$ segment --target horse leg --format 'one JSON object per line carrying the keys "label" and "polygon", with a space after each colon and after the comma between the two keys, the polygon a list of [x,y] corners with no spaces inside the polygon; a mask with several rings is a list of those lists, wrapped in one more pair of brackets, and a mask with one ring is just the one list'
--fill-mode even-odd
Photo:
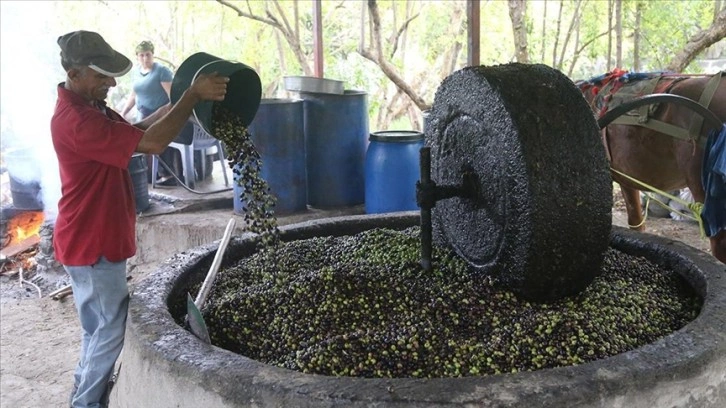
{"label": "horse leg", "polygon": [[621,193],[625,202],[629,228],[634,230],[641,231],[645,231],[645,221],[642,210],[639,190],[629,187],[623,186],[621,183]]}

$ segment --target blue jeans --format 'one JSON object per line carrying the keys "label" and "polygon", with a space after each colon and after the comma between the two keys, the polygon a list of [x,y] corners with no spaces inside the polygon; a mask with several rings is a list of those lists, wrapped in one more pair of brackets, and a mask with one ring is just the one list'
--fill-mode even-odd
{"label": "blue jeans", "polygon": [[108,382],[113,372],[115,363],[123,347],[129,295],[126,277],[126,261],[112,263],[102,256],[94,266],[63,266],[71,277],[73,294],[82,330],[82,337],[80,358],[74,374],[74,385],[77,389],[72,400],[72,406],[76,408],[93,408],[106,406]]}

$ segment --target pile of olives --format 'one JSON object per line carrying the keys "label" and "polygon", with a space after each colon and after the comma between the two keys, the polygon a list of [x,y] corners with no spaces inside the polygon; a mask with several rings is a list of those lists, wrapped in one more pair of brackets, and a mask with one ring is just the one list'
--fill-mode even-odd
{"label": "pile of olives", "polygon": [[215,345],[265,363],[303,372],[327,375],[390,378],[413,377],[423,378],[476,376],[527,371],[579,364],[619,354],[650,343],[684,326],[697,316],[703,301],[680,275],[641,258],[609,248],[602,266],[602,273],[580,294],[550,303],[530,303],[503,289],[493,278],[477,274],[465,261],[446,248],[433,248],[433,272],[424,272],[419,264],[419,226],[403,230],[375,229],[351,236],[310,238],[267,247],[221,271],[203,313]]}

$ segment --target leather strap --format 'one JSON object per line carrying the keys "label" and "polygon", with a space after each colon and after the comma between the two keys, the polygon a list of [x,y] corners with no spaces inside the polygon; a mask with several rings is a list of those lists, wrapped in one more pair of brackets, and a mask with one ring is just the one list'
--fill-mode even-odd
{"label": "leather strap", "polygon": [[[701,147],[705,147],[707,137],[700,135],[700,129],[703,123],[703,117],[698,114],[694,114],[689,129],[685,129],[668,123],[645,116],[641,106],[638,117],[632,116],[624,115],[611,122],[615,124],[645,127],[681,140],[688,141],[694,141]],[[698,103],[707,109],[719,85],[724,72],[722,71],[713,75],[704,88]],[[643,107],[647,108],[648,104]]]}
{"label": "leather strap", "polygon": [[[688,130],[662,121],[650,118],[647,122],[642,122],[640,117],[628,116],[624,115],[614,120],[612,124],[639,126],[651,129],[658,132],[663,133],[678,139],[686,141],[692,141],[694,138]],[[698,139],[698,144],[705,147],[705,138]]]}
{"label": "leather strap", "polygon": [[[718,73],[713,75],[706,85],[702,94],[698,102],[707,109],[720,83],[721,78],[724,74],[724,70]],[[699,115],[694,115],[688,132],[696,139],[698,139],[703,122],[703,118]]]}

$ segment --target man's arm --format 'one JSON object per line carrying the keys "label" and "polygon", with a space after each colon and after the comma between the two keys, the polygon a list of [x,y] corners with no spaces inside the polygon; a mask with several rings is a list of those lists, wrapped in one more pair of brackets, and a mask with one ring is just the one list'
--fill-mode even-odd
{"label": "man's arm", "polygon": [[153,113],[140,121],[133,123],[134,126],[144,130],[146,130],[153,124],[159,120],[169,112],[172,106],[170,102],[158,109]]}

